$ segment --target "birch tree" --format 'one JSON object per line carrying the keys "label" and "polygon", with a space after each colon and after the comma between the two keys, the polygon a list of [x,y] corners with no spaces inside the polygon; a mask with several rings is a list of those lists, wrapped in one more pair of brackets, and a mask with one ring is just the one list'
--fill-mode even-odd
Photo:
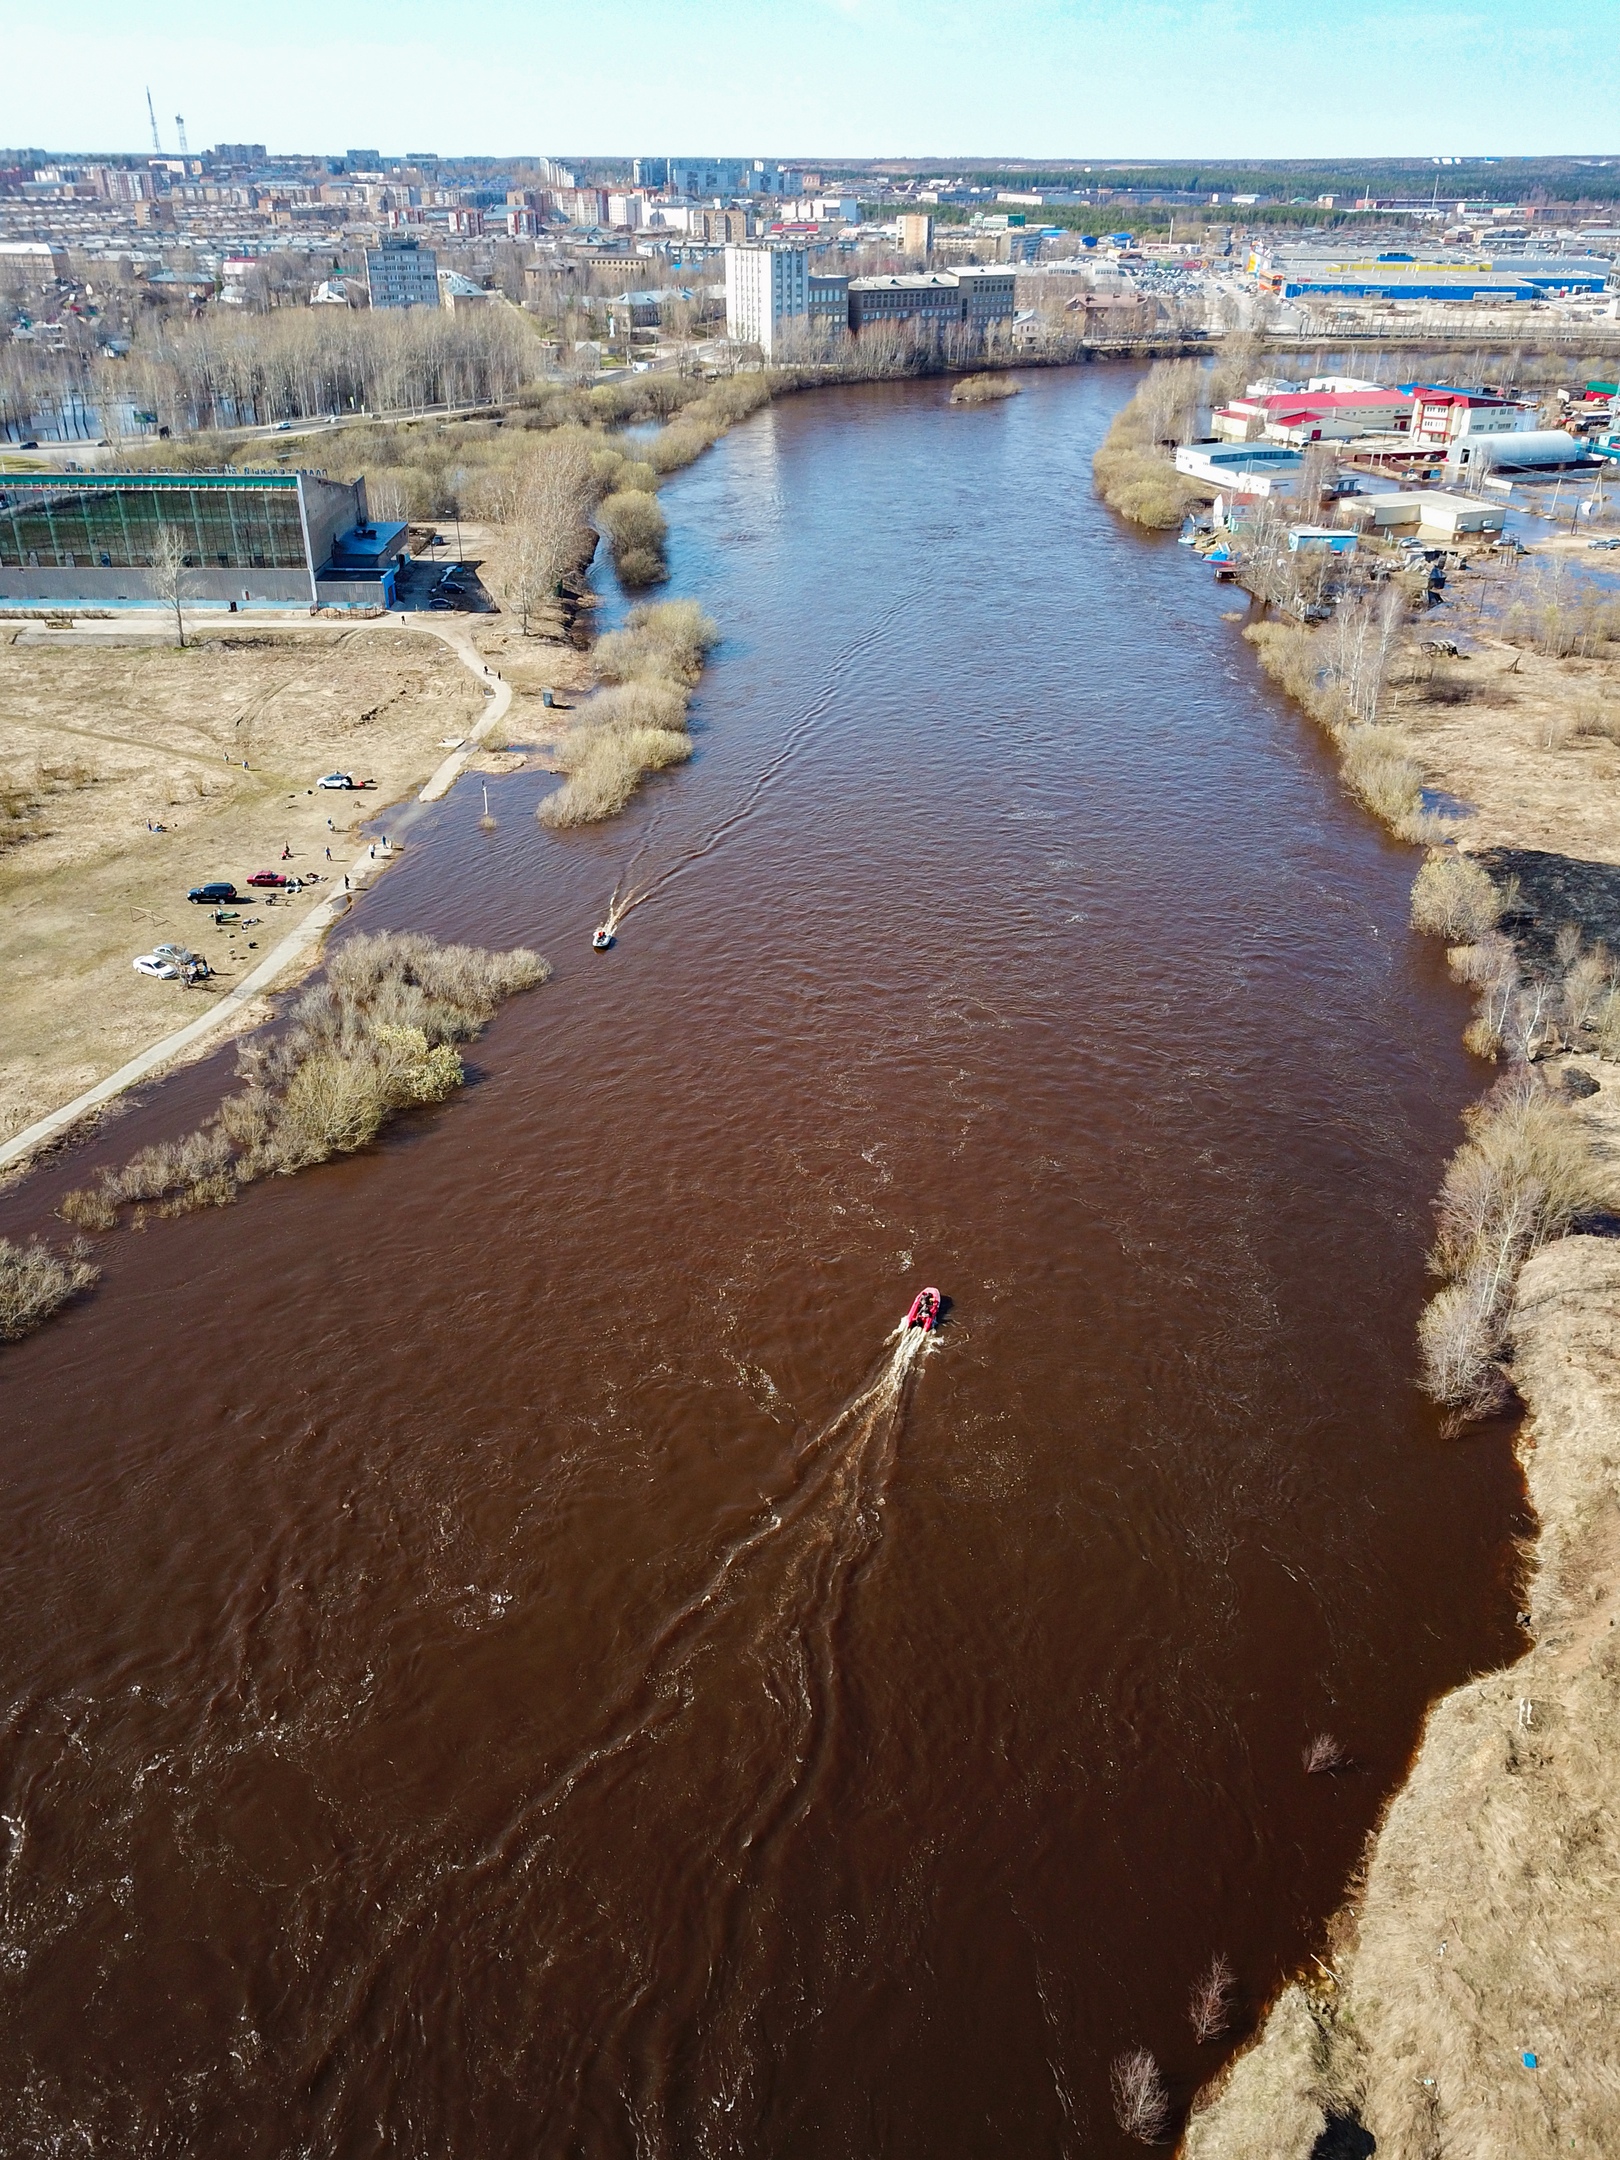
{"label": "birch tree", "polygon": [[160,523],[149,558],[152,582],[156,595],[172,608],[175,615],[178,645],[183,649],[186,643],[183,609],[184,600],[191,586],[191,573],[186,560],[186,544],[179,531],[166,523]]}

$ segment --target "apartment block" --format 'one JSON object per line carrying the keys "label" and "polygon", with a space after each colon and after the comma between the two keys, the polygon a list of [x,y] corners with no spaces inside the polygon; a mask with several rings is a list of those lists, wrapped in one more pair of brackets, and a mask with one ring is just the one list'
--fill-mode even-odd
{"label": "apartment block", "polygon": [[386,236],[379,247],[365,250],[367,285],[372,308],[396,309],[417,306],[438,307],[440,303],[437,255],[413,238]]}
{"label": "apartment block", "polygon": [[807,250],[798,246],[733,244],[725,248],[727,334],[732,340],[757,345],[767,358],[775,356],[787,325],[809,321],[809,280]]}

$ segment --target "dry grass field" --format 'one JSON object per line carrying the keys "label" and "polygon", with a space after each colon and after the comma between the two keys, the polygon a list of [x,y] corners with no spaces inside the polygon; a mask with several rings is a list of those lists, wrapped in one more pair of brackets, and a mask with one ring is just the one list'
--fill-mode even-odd
{"label": "dry grass field", "polygon": [[1395,689],[1389,718],[1401,728],[1430,780],[1469,806],[1471,814],[1454,829],[1471,852],[1498,846],[1535,848],[1595,861],[1620,860],[1620,656],[1548,658],[1498,637],[1481,637],[1471,658],[1436,661],[1432,672]]}
{"label": "dry grass field", "polygon": [[[204,951],[224,987],[291,922],[286,904],[253,906],[263,925],[228,935],[185,898],[192,884],[222,877],[241,887],[257,869],[338,878],[364,846],[360,826],[413,790],[441,759],[443,740],[463,736],[483,705],[478,685],[437,638],[387,625],[203,635],[193,646],[55,646],[0,624],[0,1138],[19,1130],[191,1017],[210,991],[136,976],[132,956],[166,939]],[[361,795],[314,790],[316,778],[338,768],[379,783]]]}

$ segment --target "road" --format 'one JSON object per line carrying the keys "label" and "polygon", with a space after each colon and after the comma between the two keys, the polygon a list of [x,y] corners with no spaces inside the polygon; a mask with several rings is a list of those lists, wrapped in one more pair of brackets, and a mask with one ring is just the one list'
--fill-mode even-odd
{"label": "road", "polygon": [[[347,869],[343,889],[325,894],[243,979],[197,1017],[136,1056],[100,1082],[0,1145],[0,1171],[61,1137],[77,1122],[129,1089],[150,1078],[237,1019],[294,964],[308,961],[333,923],[346,913],[354,891],[392,860],[396,850],[371,844]],[[487,709],[463,743],[440,763],[417,795],[420,802],[437,801],[447,794],[473,753],[511,708],[512,686],[490,669],[466,633],[436,620],[403,616],[380,618],[368,629],[406,625],[441,639],[491,693]]]}

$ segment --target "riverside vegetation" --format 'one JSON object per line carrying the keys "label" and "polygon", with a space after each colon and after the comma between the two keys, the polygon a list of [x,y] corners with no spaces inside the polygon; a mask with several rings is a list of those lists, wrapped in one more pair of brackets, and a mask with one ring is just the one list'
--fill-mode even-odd
{"label": "riverside vegetation", "polygon": [[[330,955],[324,979],[294,1000],[285,1025],[240,1048],[237,1073],[245,1082],[203,1125],[181,1139],[153,1144],[62,1199],[60,1213],[79,1230],[110,1231],[128,1214],[138,1228],[148,1213],[170,1217],[232,1203],[245,1186],[269,1175],[287,1175],[368,1146],[391,1120],[407,1110],[447,1100],[466,1077],[457,1046],[477,1036],[507,998],[548,980],[549,964],[524,947],[502,952],[440,943],[419,933],[354,936]],[[0,1239],[0,1340],[14,1340],[35,1328],[100,1274],[79,1238],[62,1259],[39,1239],[23,1247]]]}
{"label": "riverside vegetation", "polygon": [[[1620,2088],[1612,2042],[1620,2005],[1612,1951],[1620,1846],[1613,1766],[1620,1757],[1620,1605],[1614,1568],[1613,1501],[1620,1460],[1620,1256],[1603,1232],[1620,1197],[1620,966],[1611,908],[1566,894],[1620,892],[1620,842],[1607,761],[1620,732],[1610,681],[1620,610],[1595,587],[1564,589],[1557,569],[1493,573],[1490,629],[1477,591],[1470,654],[1414,636],[1411,582],[1283,561],[1275,515],[1247,529],[1239,575],[1272,613],[1244,631],[1262,664],[1333,740],[1346,786],[1396,834],[1425,848],[1410,903],[1414,929],[1444,939],[1453,976],[1476,995],[1466,1042],[1500,1074],[1470,1111],[1437,1200],[1430,1265],[1439,1283],[1419,1322],[1423,1380],[1454,1434],[1520,1396],[1531,1413],[1518,1441],[1539,1529],[1520,1594],[1531,1645],[1521,1659],[1436,1703],[1407,1782],[1394,1796],[1309,1977],[1283,1988],[1258,2039],[1196,2103],[1184,2137],[1186,2160],[1310,2160],[1332,2136],[1375,2136],[1380,2152],[1502,2160],[1565,2151],[1620,2155]],[[1097,462],[1098,488],[1148,525],[1174,522],[1164,445],[1187,420],[1188,385],[1162,384]],[[1148,2142],[1164,2135],[1148,2058],[1120,2057],[1114,2097],[1121,2128]],[[1465,798],[1468,826],[1431,808],[1440,786]],[[1542,867],[1539,900],[1520,892],[1518,862]],[[1594,862],[1570,862],[1566,849],[1577,831]]]}
{"label": "riverside vegetation", "polygon": [[594,653],[597,675],[606,685],[583,708],[581,721],[564,740],[558,755],[567,776],[562,787],[542,800],[537,813],[541,823],[558,828],[599,821],[622,809],[642,777],[687,759],[694,749],[686,724],[689,703],[707,654],[719,637],[716,626],[695,603],[673,601],[632,609],[623,628],[600,639]]}

